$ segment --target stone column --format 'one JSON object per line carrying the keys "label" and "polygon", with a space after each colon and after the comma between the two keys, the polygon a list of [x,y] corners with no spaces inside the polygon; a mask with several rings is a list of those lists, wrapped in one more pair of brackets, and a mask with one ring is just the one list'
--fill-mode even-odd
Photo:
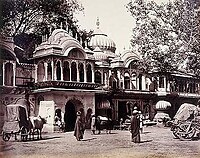
{"label": "stone column", "polygon": [[16,63],[13,63],[13,86],[17,85],[16,84]]}
{"label": "stone column", "polygon": [[109,86],[108,83],[108,75],[105,71],[104,75],[104,79],[105,85]]}
{"label": "stone column", "polygon": [[61,74],[61,81],[63,81],[63,66],[62,62],[60,62]]}
{"label": "stone column", "polygon": [[131,75],[129,79],[130,81],[130,89],[132,90],[133,89],[132,82],[132,77]]}
{"label": "stone column", "polygon": [[103,71],[100,71],[101,75],[101,84],[104,84],[104,75]]}
{"label": "stone column", "polygon": [[136,85],[137,85],[136,89],[139,90],[139,83],[140,81],[138,77],[136,79]]}
{"label": "stone column", "polygon": [[93,64],[91,68],[92,70],[92,83],[94,83],[94,77],[95,79],[94,71],[94,67]]}
{"label": "stone column", "polygon": [[45,72],[45,76],[43,81],[47,81],[48,72],[47,71],[48,64],[45,62],[44,64]]}
{"label": "stone column", "polygon": [[166,81],[166,77],[164,75],[164,88],[166,92],[167,90],[167,86]]}
{"label": "stone column", "polygon": [[122,83],[122,88],[125,89],[124,79],[124,75],[123,74],[122,79],[123,85]]}
{"label": "stone column", "polygon": [[38,79],[37,76],[37,71],[38,67],[39,66],[35,65],[35,82],[36,84]]}
{"label": "stone column", "polygon": [[86,71],[87,73],[86,67],[86,63],[84,63],[84,81],[86,84],[87,80],[87,74]]}
{"label": "stone column", "polygon": [[5,86],[5,62],[3,62],[3,86]]}
{"label": "stone column", "polygon": [[118,85],[119,83],[118,87],[121,88],[121,81],[120,83],[121,79],[120,70],[117,70],[117,77],[119,80],[119,81]]}
{"label": "stone column", "polygon": [[79,69],[79,64],[77,63],[76,62],[77,66],[77,82],[80,82]]}
{"label": "stone column", "polygon": [[51,69],[52,73],[52,77],[51,75],[52,79],[51,77],[52,82],[54,79],[54,73],[55,75],[54,70],[54,61],[52,59],[51,63],[51,67],[52,71]]}
{"label": "stone column", "polygon": [[72,81],[71,78],[72,77],[71,72],[71,61],[69,64],[70,75],[69,79],[70,77],[70,81]]}
{"label": "stone column", "polygon": [[145,77],[146,76],[142,75],[142,90],[145,90],[146,88],[146,82]]}

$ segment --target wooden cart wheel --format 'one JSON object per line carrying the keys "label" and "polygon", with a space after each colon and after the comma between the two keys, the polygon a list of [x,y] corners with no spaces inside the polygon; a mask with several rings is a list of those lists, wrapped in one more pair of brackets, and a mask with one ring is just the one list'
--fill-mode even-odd
{"label": "wooden cart wheel", "polygon": [[20,131],[21,131],[21,140],[23,141],[27,141],[28,137],[28,132],[27,128],[26,128],[23,126]]}
{"label": "wooden cart wheel", "polygon": [[172,133],[174,137],[175,138],[179,138],[177,133],[178,131],[178,127],[179,129],[178,125],[173,125],[171,128]]}
{"label": "wooden cart wheel", "polygon": [[9,141],[11,137],[11,135],[12,134],[3,132],[3,140],[5,141]]}
{"label": "wooden cart wheel", "polygon": [[178,128],[177,134],[180,140],[192,140],[192,139],[194,136],[196,132],[195,126],[194,128],[192,125],[188,131],[187,129],[189,125],[188,123],[186,124],[182,124],[179,129]]}

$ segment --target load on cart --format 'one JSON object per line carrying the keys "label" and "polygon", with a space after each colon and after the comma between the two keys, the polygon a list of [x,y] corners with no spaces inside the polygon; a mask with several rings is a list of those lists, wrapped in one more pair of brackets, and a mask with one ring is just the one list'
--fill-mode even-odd
{"label": "load on cart", "polygon": [[4,141],[8,141],[11,137],[13,134],[15,137],[15,139],[17,139],[17,135],[20,134],[21,138],[23,141],[27,139],[28,135],[28,124],[29,126],[28,118],[28,114],[27,109],[25,105],[17,104],[11,104],[6,106],[5,118],[4,119],[5,121],[3,127],[3,139]]}
{"label": "load on cart", "polygon": [[174,137],[178,138],[182,140],[191,140],[195,137],[200,135],[200,109],[199,107],[192,104],[186,103],[185,103],[181,105],[176,114],[174,117],[174,121],[172,125],[171,130],[174,136]]}
{"label": "load on cart", "polygon": [[17,140],[17,136],[20,135],[22,141],[26,141],[28,138],[29,135],[29,139],[34,139],[34,135],[37,135],[37,139],[41,139],[41,131],[43,127],[43,126],[46,122],[47,121],[43,118],[39,117],[31,117],[31,119],[29,118],[27,109],[26,105],[16,104],[9,104],[11,105],[7,105],[6,108],[3,129],[3,140],[8,142],[13,135],[15,138],[15,140]]}

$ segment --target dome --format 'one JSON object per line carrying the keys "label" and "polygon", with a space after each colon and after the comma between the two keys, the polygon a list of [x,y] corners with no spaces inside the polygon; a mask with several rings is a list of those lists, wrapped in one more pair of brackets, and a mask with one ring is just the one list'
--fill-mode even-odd
{"label": "dome", "polygon": [[171,103],[163,100],[159,101],[155,104],[157,105],[154,107],[158,110],[165,110],[169,108],[170,106],[171,108]]}
{"label": "dome", "polygon": [[106,60],[108,56],[104,53],[103,52],[98,46],[93,50],[94,52],[94,56],[96,60]]}
{"label": "dome", "polygon": [[107,51],[105,52],[111,54],[115,53],[116,47],[116,46],[113,40],[109,38],[106,34],[102,33],[100,29],[99,28],[99,22],[97,18],[97,28],[92,35],[91,39],[90,40],[89,45],[92,49],[96,49],[94,48],[98,47],[103,51]]}
{"label": "dome", "polygon": [[72,37],[68,34],[66,30],[61,29],[57,29],[53,31],[51,35],[47,40],[48,41],[44,42],[41,44],[35,49],[33,57],[38,57],[50,55],[59,55],[68,56],[68,53],[73,49],[77,49],[84,54],[85,54],[83,47],[81,45],[78,40]]}

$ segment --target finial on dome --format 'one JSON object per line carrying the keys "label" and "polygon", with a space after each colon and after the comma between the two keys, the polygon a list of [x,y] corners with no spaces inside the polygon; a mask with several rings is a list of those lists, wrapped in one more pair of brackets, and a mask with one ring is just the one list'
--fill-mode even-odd
{"label": "finial on dome", "polygon": [[100,22],[99,21],[99,17],[97,17],[97,23],[96,21],[97,29],[99,29]]}

